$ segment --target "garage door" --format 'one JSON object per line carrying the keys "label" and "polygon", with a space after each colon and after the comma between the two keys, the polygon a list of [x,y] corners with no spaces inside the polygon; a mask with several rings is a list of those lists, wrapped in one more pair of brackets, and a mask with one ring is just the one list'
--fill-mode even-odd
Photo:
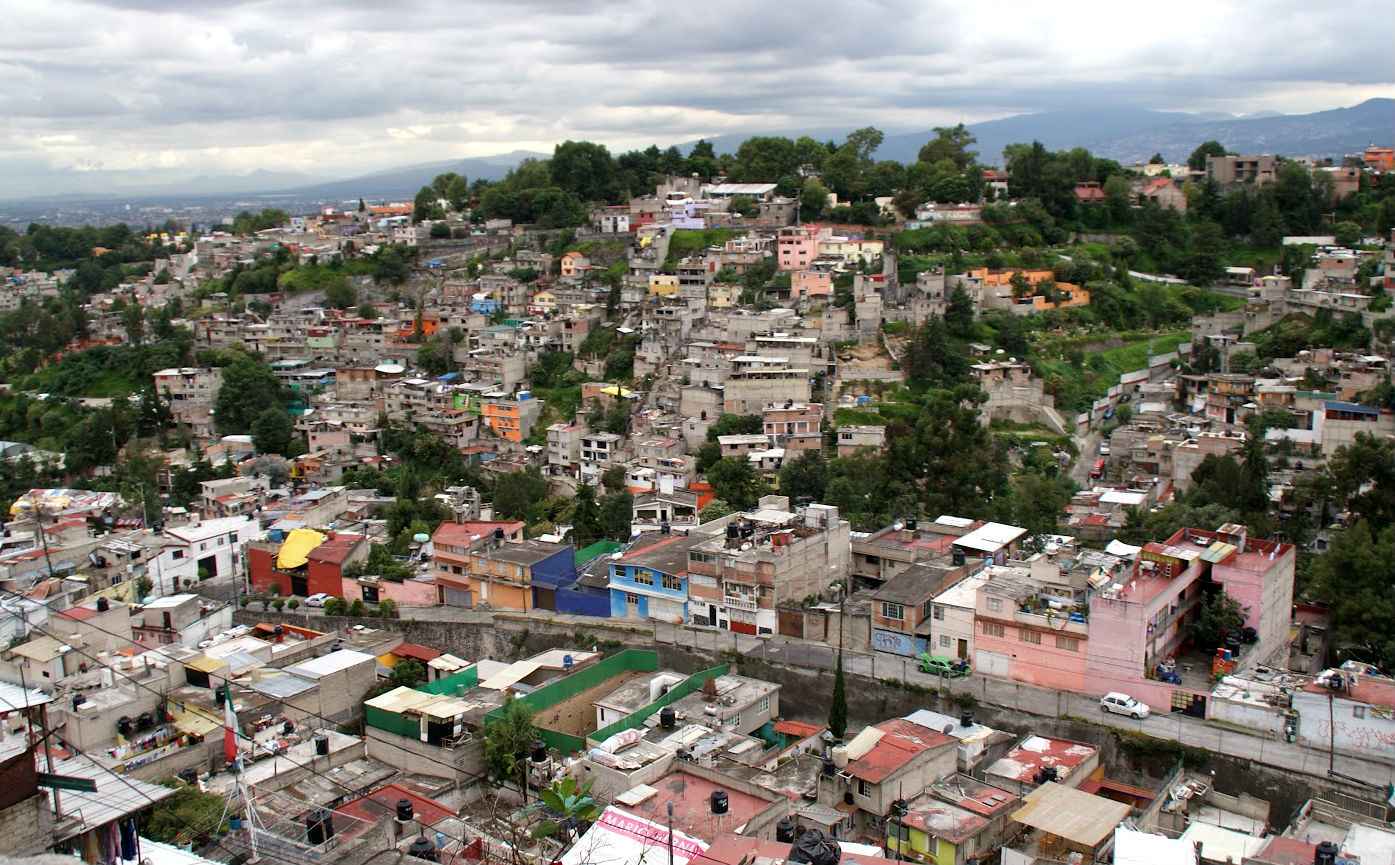
{"label": "garage door", "polygon": [[981,650],[976,652],[975,671],[988,675],[1006,677],[1010,675],[1010,659],[1007,655]]}

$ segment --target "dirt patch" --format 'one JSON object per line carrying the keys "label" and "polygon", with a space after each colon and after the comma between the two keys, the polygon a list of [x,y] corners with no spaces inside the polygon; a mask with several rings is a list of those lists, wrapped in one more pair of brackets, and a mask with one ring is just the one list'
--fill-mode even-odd
{"label": "dirt patch", "polygon": [[583,738],[597,730],[595,702],[631,680],[648,674],[641,671],[628,671],[624,674],[613,678],[536,714],[533,721],[536,727]]}

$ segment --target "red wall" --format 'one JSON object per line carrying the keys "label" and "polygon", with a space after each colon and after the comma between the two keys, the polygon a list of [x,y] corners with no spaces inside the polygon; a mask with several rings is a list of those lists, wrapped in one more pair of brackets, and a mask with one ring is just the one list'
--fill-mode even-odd
{"label": "red wall", "polygon": [[291,589],[289,575],[276,571],[274,567],[275,553],[271,551],[249,546],[247,550],[247,557],[250,583],[254,591],[272,593],[284,596],[289,594]]}

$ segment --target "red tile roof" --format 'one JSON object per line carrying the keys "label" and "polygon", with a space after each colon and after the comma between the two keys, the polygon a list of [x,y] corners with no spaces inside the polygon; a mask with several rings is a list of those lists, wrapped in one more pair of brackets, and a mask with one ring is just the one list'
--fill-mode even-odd
{"label": "red tile roof", "polygon": [[84,607],[75,607],[62,611],[57,614],[62,617],[79,621],[86,621],[96,616],[98,611],[92,608]]}
{"label": "red tile roof", "polygon": [[441,524],[433,535],[433,543],[463,546],[467,547],[478,541],[486,538],[493,533],[495,528],[502,528],[507,538],[523,531],[524,523],[520,521],[475,521],[459,523],[447,521]]}
{"label": "red tile roof", "polygon": [[849,762],[848,771],[853,776],[871,783],[879,783],[927,751],[952,745],[955,740],[943,734],[935,732],[903,719],[891,719],[875,726],[885,733],[872,749],[856,760]]}
{"label": "red tile roof", "polygon": [[1065,780],[1073,769],[1098,754],[1098,749],[1091,745],[1060,739],[1054,739],[1031,735],[988,768],[989,774],[1026,782],[1032,781],[1038,769],[1045,767],[1058,768],[1059,780]]}
{"label": "red tile roof", "polygon": [[783,735],[790,736],[800,739],[808,738],[819,734],[827,729],[826,725],[815,724],[790,720],[780,720],[775,722],[774,727],[775,731]]}
{"label": "red tile roof", "polygon": [[352,554],[355,549],[363,540],[362,535],[353,535],[341,534],[322,543],[309,552],[308,559],[315,562],[338,565],[342,565]]}
{"label": "red tile roof", "polygon": [[411,643],[402,643],[392,650],[391,654],[403,658],[419,660],[425,663],[439,657],[444,653],[433,648]]}

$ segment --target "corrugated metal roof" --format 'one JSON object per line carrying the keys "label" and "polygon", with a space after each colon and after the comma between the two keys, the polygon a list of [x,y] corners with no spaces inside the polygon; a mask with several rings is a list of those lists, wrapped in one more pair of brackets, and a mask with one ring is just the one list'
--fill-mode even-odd
{"label": "corrugated metal roof", "polygon": [[1075,844],[1091,849],[1097,848],[1130,813],[1129,805],[1090,794],[1053,782],[1047,782],[1024,796],[1024,806],[1012,815],[1014,821],[1061,837]]}
{"label": "corrugated metal roof", "polygon": [[341,649],[323,656],[284,668],[287,672],[309,679],[317,679],[365,663],[373,663],[376,659],[371,655],[349,649]]}

